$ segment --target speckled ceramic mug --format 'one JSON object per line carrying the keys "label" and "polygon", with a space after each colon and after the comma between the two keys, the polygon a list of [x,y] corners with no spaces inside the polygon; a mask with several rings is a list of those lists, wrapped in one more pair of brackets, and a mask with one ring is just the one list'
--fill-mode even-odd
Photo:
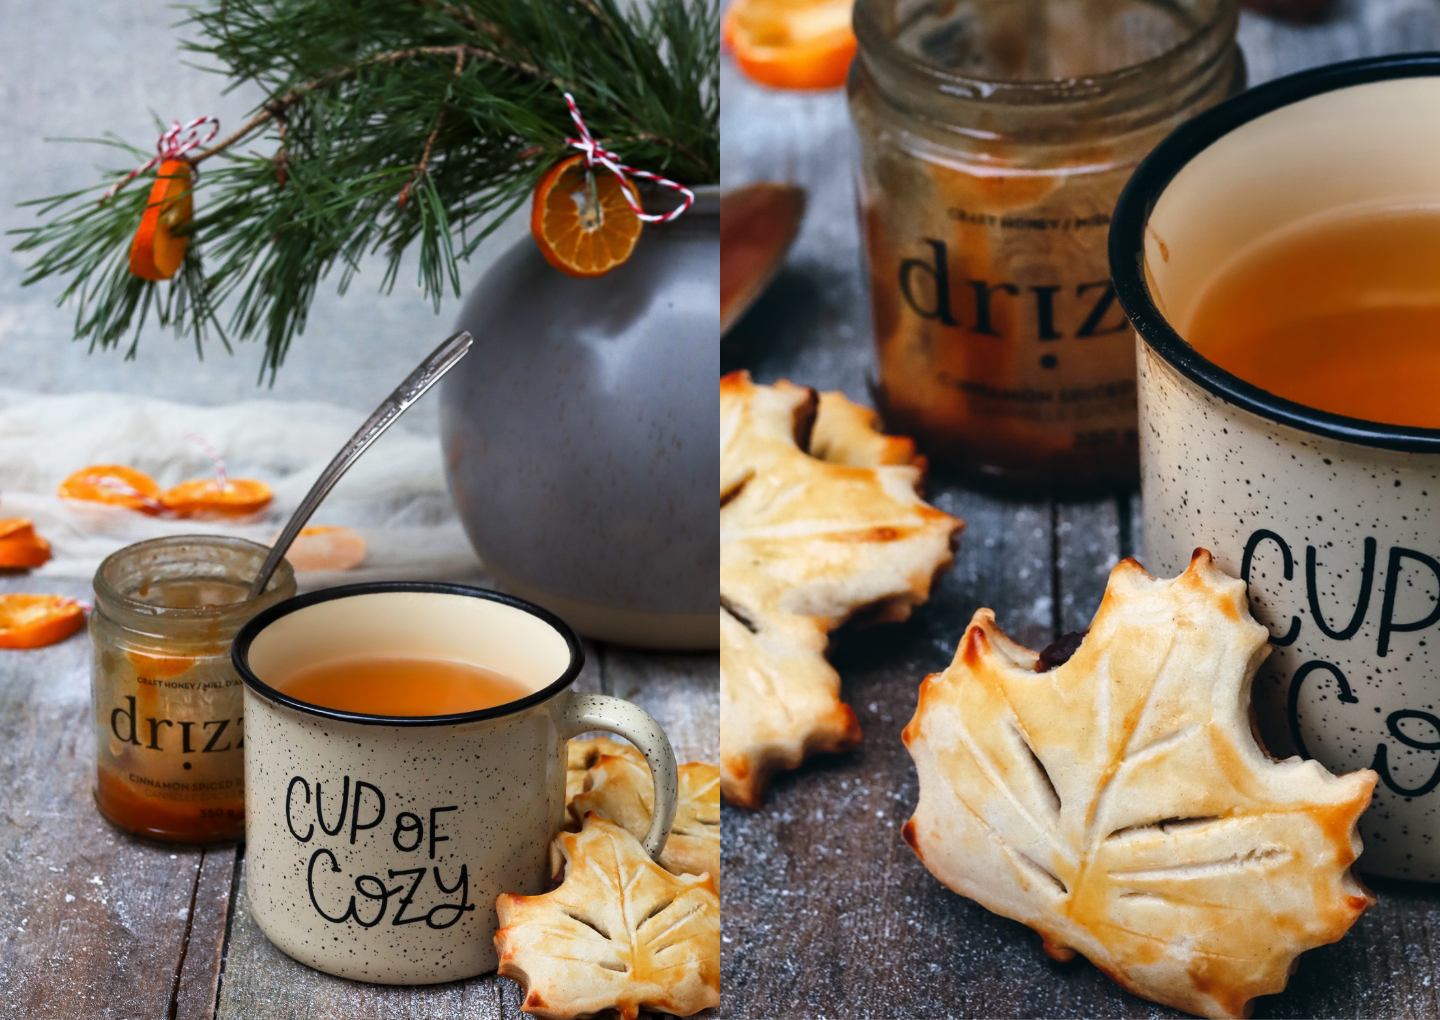
{"label": "speckled ceramic mug", "polygon": [[1138,333],[1139,400],[1146,565],[1159,575],[1178,574],[1197,545],[1210,549],[1224,568],[1248,581],[1253,612],[1272,632],[1272,650],[1253,688],[1259,729],[1272,753],[1311,755],[1336,772],[1371,766],[1380,776],[1373,804],[1360,823],[1365,849],[1359,867],[1376,875],[1440,881],[1440,610],[1440,430],[1393,426],[1333,415],[1279,398],[1218,368],[1181,339],[1207,283],[1245,246],[1311,216],[1440,203],[1440,54],[1373,59],[1321,68],[1263,85],[1195,119],[1172,134],[1138,169],[1117,206],[1111,234],[1111,266],[1118,295]]}
{"label": "speckled ceramic mug", "polygon": [[[245,686],[246,886],[251,912],[269,939],[290,956],[327,973],[369,982],[419,985],[466,978],[495,968],[496,897],[503,892],[539,894],[548,881],[548,846],[564,823],[568,738],[587,730],[607,730],[625,737],[644,752],[656,783],[655,812],[644,845],[653,856],[666,841],[675,809],[677,764],[660,725],[630,702],[570,690],[585,660],[578,639],[562,621],[542,608],[500,593],[453,585],[402,582],[343,586],[291,598],[256,616],[237,636],[232,656]],[[304,669],[336,660],[399,656],[457,660],[487,667],[524,683],[533,693],[509,704],[456,716],[391,717],[334,710],[298,701],[271,686]]]}

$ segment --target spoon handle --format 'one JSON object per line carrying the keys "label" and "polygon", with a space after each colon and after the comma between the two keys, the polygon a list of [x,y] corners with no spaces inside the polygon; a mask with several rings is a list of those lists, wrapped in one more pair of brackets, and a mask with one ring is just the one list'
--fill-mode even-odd
{"label": "spoon handle", "polygon": [[474,340],[469,332],[461,331],[448,338],[397,387],[334,457],[295,510],[266,558],[249,590],[247,598],[255,598],[262,592],[290,546],[316,509],[338,481],[363,453],[417,400],[467,354]]}

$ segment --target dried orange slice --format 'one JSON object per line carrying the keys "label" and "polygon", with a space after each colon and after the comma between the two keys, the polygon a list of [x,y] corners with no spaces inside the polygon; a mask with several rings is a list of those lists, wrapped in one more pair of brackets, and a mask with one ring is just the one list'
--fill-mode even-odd
{"label": "dried orange slice", "polygon": [[130,249],[129,267],[132,274],[150,280],[168,279],[174,275],[183,261],[189,238],[172,232],[189,224],[193,211],[190,164],[183,160],[165,160],[160,166],[149,196],[146,209]]}
{"label": "dried orange slice", "polygon": [[286,558],[296,571],[347,570],[357,567],[364,561],[367,550],[365,538],[350,528],[335,526],[313,526],[303,528],[286,553]]}
{"label": "dried orange slice", "polygon": [[736,0],[726,11],[722,25],[723,39],[741,71],[756,83],[784,89],[825,89],[844,85],[857,44],[850,25],[853,0]]}
{"label": "dried orange slice", "polygon": [[62,482],[58,489],[58,495],[63,498],[90,501],[123,507],[151,514],[159,514],[166,509],[160,498],[159,484],[143,472],[121,465],[91,465],[74,473]]}
{"label": "dried orange slice", "polygon": [[552,266],[572,276],[585,278],[601,276],[627,260],[635,248],[643,225],[623,196],[626,190],[639,201],[634,186],[600,167],[587,174],[583,155],[576,155],[559,163],[545,174],[535,189],[532,208],[532,232],[543,256]]}
{"label": "dried orange slice", "polygon": [[69,637],[85,625],[84,608],[73,599],[64,596],[17,594],[0,594],[0,648],[24,649],[41,647],[57,643]]}
{"label": "dried orange slice", "polygon": [[51,558],[50,544],[35,533],[32,522],[26,518],[0,519],[0,569],[28,569],[42,565]]}
{"label": "dried orange slice", "polygon": [[204,512],[232,515],[242,515],[259,511],[271,502],[272,492],[269,486],[257,480],[240,478],[228,478],[222,483],[217,477],[184,482],[166,491],[161,498],[167,508],[178,515],[184,516]]}

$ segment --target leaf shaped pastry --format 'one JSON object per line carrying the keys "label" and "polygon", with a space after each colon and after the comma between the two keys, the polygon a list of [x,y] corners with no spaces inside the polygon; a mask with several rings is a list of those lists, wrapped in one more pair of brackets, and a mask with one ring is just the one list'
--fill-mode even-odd
{"label": "leaf shaped pastry", "polygon": [[538,896],[499,895],[496,904],[500,925],[494,940],[500,959],[498,974],[520,982],[525,990],[524,1011],[556,1020],[589,1016],[613,1008],[626,1020],[634,1020],[642,1008],[684,1016],[719,1003],[719,896],[711,877],[674,876],[652,862],[637,839],[609,820],[589,813],[579,834],[562,833],[557,839],[566,863],[565,881],[555,890]]}
{"label": "leaf shaped pastry", "polygon": [[904,620],[928,596],[935,574],[951,565],[953,539],[964,523],[924,503],[918,492],[926,466],[908,439],[880,434],[874,414],[835,393],[823,394],[783,381],[771,386],[756,386],[744,372],[721,379],[721,783],[727,801],[758,808],[775,771],[797,767],[809,754],[850,749],[862,739],[854,714],[839,698],[840,678],[824,659],[830,632],[856,616],[869,623]]}
{"label": "leaf shaped pastry", "polygon": [[[704,762],[692,762],[678,766],[678,801],[671,832],[656,862],[673,874],[708,874],[720,884],[720,816],[719,767]],[[622,826],[638,839],[644,835],[650,825],[654,799],[654,786],[647,765],[628,756],[601,755],[589,769],[582,791],[571,801],[571,810],[580,818],[591,811]]]}
{"label": "leaf shaped pastry", "polygon": [[567,747],[566,828],[572,831],[580,831],[583,812],[576,813],[573,806],[575,798],[584,790],[588,771],[604,756],[616,756],[628,758],[648,774],[643,754],[631,745],[604,737],[570,740]]}
{"label": "leaf shaped pastry", "polygon": [[1172,580],[1157,580],[1131,559],[1116,566],[1088,634],[1069,660],[1046,672],[1038,656],[1001,633],[989,609],[977,611],[949,668],[924,680],[915,715],[903,733],[921,780],[919,804],[902,833],[928,869],[950,888],[1035,929],[1057,960],[1081,953],[1134,993],[1204,1016],[1247,1016],[1252,997],[1281,991],[1300,952],[1340,938],[1374,899],[1349,871],[1361,848],[1355,822],[1368,804],[1377,776],[1367,769],[1336,778],[1315,761],[1270,759],[1253,736],[1249,716],[1251,678],[1268,651],[1266,630],[1249,616],[1244,584],[1218,570],[1208,553],[1198,549],[1187,571]]}

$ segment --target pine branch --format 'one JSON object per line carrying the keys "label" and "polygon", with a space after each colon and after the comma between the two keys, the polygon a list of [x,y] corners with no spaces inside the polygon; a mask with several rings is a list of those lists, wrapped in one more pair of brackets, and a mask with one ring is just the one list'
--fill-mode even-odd
{"label": "pine branch", "polygon": [[[400,193],[397,203],[402,209],[414,184],[425,172],[433,149],[434,143],[444,120],[445,110],[443,106],[436,115],[434,126],[427,138],[424,150],[412,176]],[[464,48],[460,48],[456,56],[455,75],[458,77],[462,71],[467,53]]]}
{"label": "pine branch", "polygon": [[[382,64],[395,64],[420,57],[438,55],[455,56],[460,65],[466,56],[484,60],[490,60],[537,77],[543,77],[545,73],[532,65],[511,61],[474,46],[459,45],[442,47],[438,46],[418,47],[378,55],[353,66],[338,68],[279,97],[266,102],[261,110],[237,131],[209,148],[188,159],[192,166],[221,153],[248,137],[268,122],[282,117],[289,108],[315,90],[331,86],[344,79],[360,73],[367,67]],[[563,88],[567,87],[563,81],[555,80],[556,85]]]}
{"label": "pine branch", "polygon": [[[542,173],[570,152],[564,138],[573,131],[562,92],[573,91],[593,135],[628,162],[691,185],[718,180],[718,0],[660,0],[622,10],[614,0],[214,0],[189,14],[198,38],[184,46],[223,68],[233,85],[253,82],[268,96],[243,126],[190,160],[207,168],[193,179],[196,211],[188,254],[176,278],[156,285],[127,271],[128,247],[144,211],[148,187],[130,187],[97,207],[93,193],[129,173],[132,163],[92,189],[30,202],[41,223],[20,233],[16,251],[37,253],[25,282],[57,276],[67,281],[61,300],[76,306],[76,335],[103,349],[131,337],[130,354],[148,319],[195,339],[199,350],[212,330],[228,348],[230,339],[264,339],[263,375],[273,376],[306,318],[317,288],[333,273],[343,294],[370,254],[383,255],[382,291],[394,287],[406,251],[418,252],[418,283],[434,304],[459,291],[458,261],[468,258],[505,216],[525,203]],[[119,145],[141,162],[147,147]],[[136,178],[143,186],[155,180],[153,169]]]}

